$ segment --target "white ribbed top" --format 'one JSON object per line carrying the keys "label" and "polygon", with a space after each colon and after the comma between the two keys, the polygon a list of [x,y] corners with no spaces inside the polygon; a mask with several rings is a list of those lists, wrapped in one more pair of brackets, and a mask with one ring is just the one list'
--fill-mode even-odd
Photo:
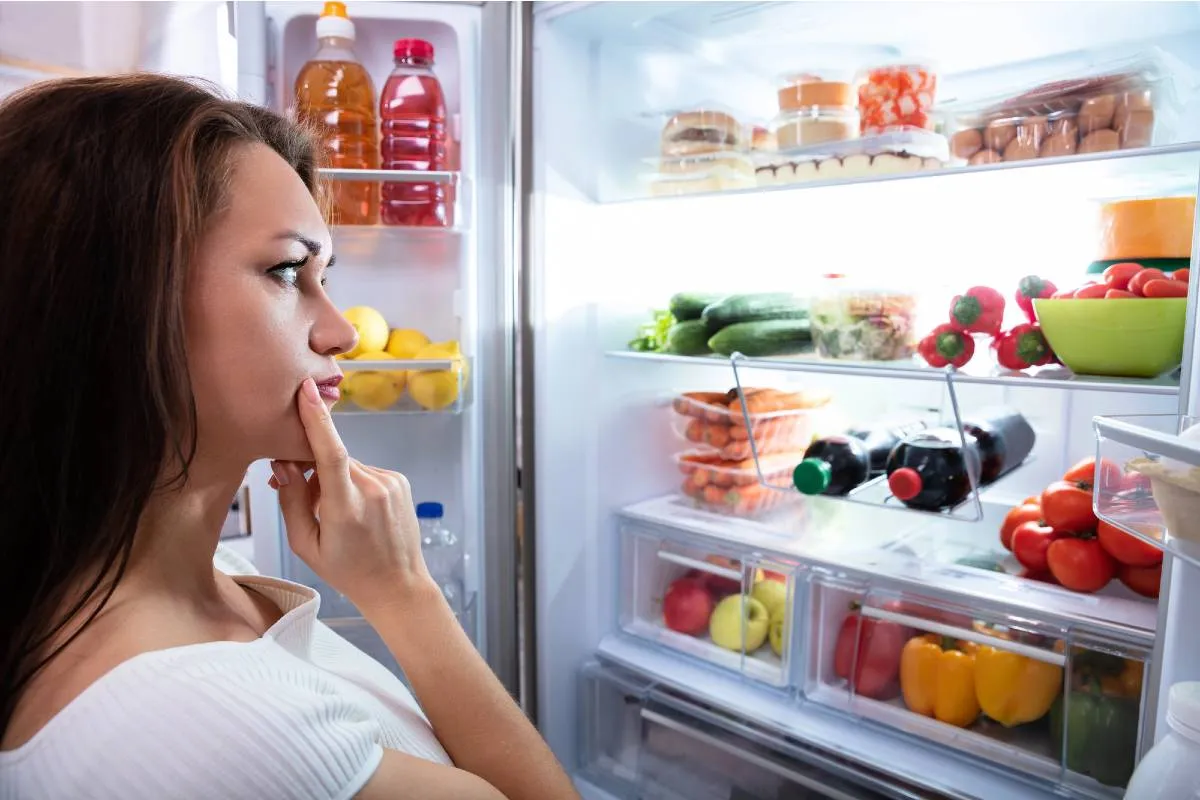
{"label": "white ribbed top", "polygon": [[311,589],[286,581],[255,575],[252,565],[225,548],[218,548],[216,566],[278,604],[284,615],[259,639],[249,643],[210,642],[143,653],[120,664],[84,690],[20,748],[0,753],[0,800],[35,798],[152,798],[156,800],[206,798],[261,800],[352,798],[375,771],[385,747],[446,764],[451,763],[409,690],[396,676],[317,620],[319,596]]}

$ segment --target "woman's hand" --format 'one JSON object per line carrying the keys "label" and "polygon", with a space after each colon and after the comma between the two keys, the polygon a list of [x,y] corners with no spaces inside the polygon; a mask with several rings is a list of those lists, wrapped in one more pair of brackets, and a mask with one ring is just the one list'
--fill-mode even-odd
{"label": "woman's hand", "polygon": [[289,544],[294,553],[326,583],[349,598],[366,616],[413,591],[433,585],[420,550],[419,528],[408,482],[403,474],[364,465],[350,457],[312,380],[307,378],[298,394],[299,414],[314,456],[314,473],[305,480],[305,464],[273,460],[271,485],[277,488]]}

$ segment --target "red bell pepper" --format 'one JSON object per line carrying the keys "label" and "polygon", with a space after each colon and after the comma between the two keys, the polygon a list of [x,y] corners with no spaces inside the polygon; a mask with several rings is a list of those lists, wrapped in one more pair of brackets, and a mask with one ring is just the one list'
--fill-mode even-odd
{"label": "red bell pepper", "polygon": [[999,333],[1003,317],[1005,301],[1002,295],[994,289],[982,286],[975,286],[953,299],[950,308],[950,323],[956,330],[964,332],[978,332],[994,336]]}
{"label": "red bell pepper", "polygon": [[1031,366],[1047,364],[1053,362],[1055,357],[1040,328],[1035,324],[1022,323],[995,338],[992,344],[998,362],[1002,367],[1012,370],[1022,370]]}
{"label": "red bell pepper", "polygon": [[1052,282],[1030,274],[1019,281],[1015,297],[1016,303],[1031,324],[1037,321],[1032,302],[1035,299],[1051,298],[1058,290]]}
{"label": "red bell pepper", "polygon": [[951,323],[944,323],[936,328],[918,343],[918,352],[931,366],[940,368],[949,365],[959,368],[963,366],[972,358],[975,348],[975,341],[970,335],[955,329]]}

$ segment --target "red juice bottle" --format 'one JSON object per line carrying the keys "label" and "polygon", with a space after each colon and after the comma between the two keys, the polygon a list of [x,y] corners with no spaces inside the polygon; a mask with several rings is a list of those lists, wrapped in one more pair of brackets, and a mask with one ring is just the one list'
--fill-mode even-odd
{"label": "red juice bottle", "polygon": [[[442,87],[433,72],[434,48],[429,42],[419,39],[401,39],[394,43],[394,69],[387,79],[380,96],[381,139],[380,144],[381,168],[387,170],[415,170],[438,171],[447,169],[447,113]],[[384,181],[381,190],[380,218],[385,225],[444,227],[449,225],[446,186],[432,182],[405,183]]]}

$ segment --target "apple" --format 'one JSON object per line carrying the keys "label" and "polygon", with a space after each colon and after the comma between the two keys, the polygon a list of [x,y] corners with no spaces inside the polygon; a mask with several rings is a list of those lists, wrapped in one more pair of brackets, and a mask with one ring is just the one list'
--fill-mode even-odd
{"label": "apple", "polygon": [[769,615],[766,608],[759,600],[739,594],[727,597],[720,601],[713,610],[709,624],[709,632],[713,642],[719,646],[730,650],[749,653],[757,649],[766,641],[769,623]]}
{"label": "apple", "polygon": [[713,606],[713,600],[707,588],[699,580],[684,577],[671,582],[663,599],[663,613],[666,626],[671,630],[694,635],[703,633],[708,625]]}
{"label": "apple", "polygon": [[768,637],[771,648],[777,656],[782,657],[783,653],[785,632],[786,617],[786,613],[780,613],[779,615],[771,617],[770,621]]}
{"label": "apple", "polygon": [[755,583],[752,588],[751,597],[758,600],[766,607],[770,620],[782,616],[787,604],[787,589],[786,584],[773,580],[762,579]]}

